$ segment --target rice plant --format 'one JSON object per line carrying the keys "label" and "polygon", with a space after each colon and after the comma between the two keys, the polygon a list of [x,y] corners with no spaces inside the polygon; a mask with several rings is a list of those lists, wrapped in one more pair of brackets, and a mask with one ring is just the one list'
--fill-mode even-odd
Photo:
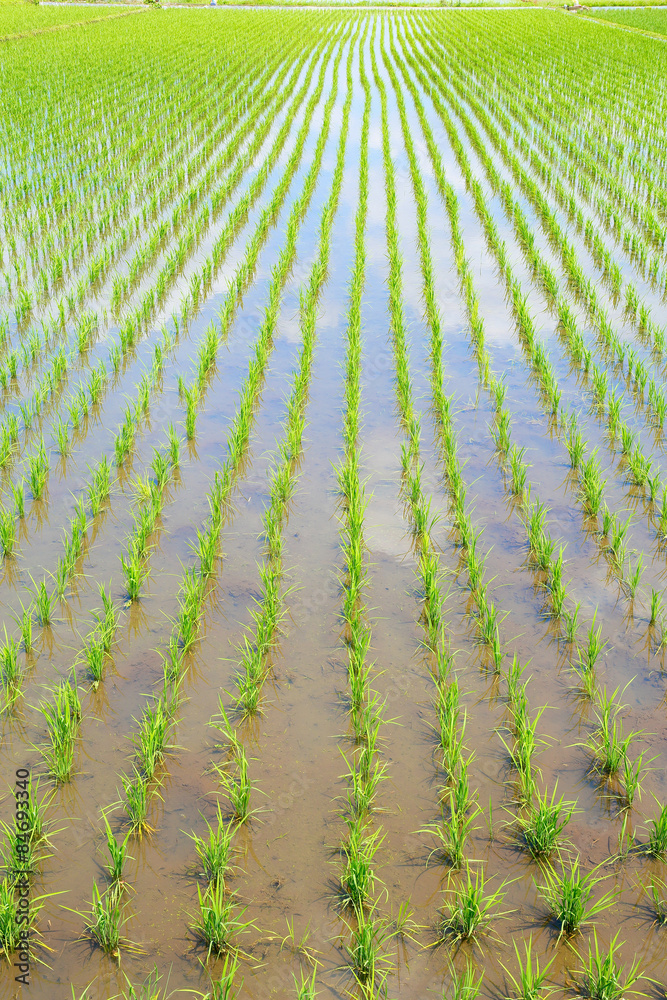
{"label": "rice plant", "polygon": [[597,915],[612,907],[616,901],[619,890],[615,888],[605,893],[596,900],[592,899],[599,886],[604,885],[605,877],[598,874],[599,868],[595,868],[585,876],[580,873],[578,858],[559,874],[548,867],[543,870],[544,882],[538,885],[538,892],[548,908],[549,914],[559,930],[559,938],[563,936],[569,937],[577,933]]}
{"label": "rice plant", "polygon": [[230,823],[225,823],[218,802],[217,813],[217,823],[215,827],[206,821],[208,834],[205,838],[194,833],[187,835],[193,840],[198,861],[201,868],[200,874],[210,883],[224,883],[227,876],[231,869],[230,861],[235,827]]}
{"label": "rice plant", "polygon": [[462,885],[444,890],[451,901],[445,904],[440,923],[440,931],[443,940],[449,939],[458,942],[478,939],[493,921],[507,915],[510,911],[499,911],[498,907],[502,904],[509,881],[503,881],[495,890],[491,889],[482,867],[472,870],[469,864],[465,868],[464,880]]}
{"label": "rice plant", "polygon": [[199,912],[192,927],[195,936],[206,948],[207,959],[234,951],[238,946],[238,939],[254,927],[253,920],[243,920],[248,907],[239,907],[230,896],[226,896],[223,883],[213,882],[203,892],[198,885]]}
{"label": "rice plant", "polygon": [[651,821],[651,825],[649,831],[649,841],[647,847],[647,852],[654,857],[662,859],[667,858],[667,806],[662,806],[661,810],[658,816]]}
{"label": "rice plant", "polygon": [[116,960],[120,960],[121,945],[130,951],[138,949],[124,937],[122,932],[127,919],[124,914],[124,905],[120,894],[113,888],[102,895],[94,882],[90,912],[85,915],[85,923],[84,934],[100,948],[103,952]]}
{"label": "rice plant", "polygon": [[542,996],[547,997],[555,990],[545,985],[549,971],[555,960],[555,955],[541,967],[538,955],[533,958],[532,935],[524,943],[525,956],[522,958],[517,942],[513,941],[516,958],[517,970],[516,974],[507,969],[505,965],[501,964],[511,983],[511,992],[507,994],[509,1000],[538,1000]]}
{"label": "rice plant", "polygon": [[557,786],[549,798],[547,790],[541,797],[538,792],[530,804],[527,813],[518,817],[518,824],[528,852],[535,858],[549,858],[562,844],[561,835],[576,808],[576,803],[563,801],[563,797],[556,799]]}
{"label": "rice plant", "polygon": [[632,988],[640,981],[647,978],[641,971],[640,960],[634,959],[629,966],[618,964],[617,957],[620,946],[617,933],[612,939],[606,951],[600,948],[596,930],[593,930],[593,941],[589,944],[587,957],[578,954],[581,965],[578,975],[577,985],[583,996],[596,1000],[619,1000],[628,994],[643,995],[641,991]]}

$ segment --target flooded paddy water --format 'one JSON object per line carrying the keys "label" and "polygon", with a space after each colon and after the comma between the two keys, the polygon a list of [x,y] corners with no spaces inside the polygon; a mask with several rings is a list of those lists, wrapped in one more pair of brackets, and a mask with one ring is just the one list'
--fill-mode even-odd
{"label": "flooded paddy water", "polygon": [[667,986],[666,459],[667,190],[662,46],[650,39],[537,9],[512,12],[157,11],[2,43],[0,338],[1,757],[3,766],[0,997],[278,997],[498,998],[663,996]]}

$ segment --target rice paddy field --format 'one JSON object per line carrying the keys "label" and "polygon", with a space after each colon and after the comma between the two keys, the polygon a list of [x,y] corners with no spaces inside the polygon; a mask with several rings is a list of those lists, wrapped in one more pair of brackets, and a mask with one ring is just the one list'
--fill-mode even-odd
{"label": "rice paddy field", "polygon": [[596,11],[590,15],[602,20],[611,21],[626,27],[630,27],[663,35],[667,35],[667,10],[648,9],[650,10],[612,10]]}
{"label": "rice paddy field", "polygon": [[131,998],[499,998],[664,996],[667,985],[666,437],[667,50],[660,41],[559,13],[526,11],[150,11],[2,42],[0,49],[1,238],[0,285],[0,709],[3,788],[0,840],[0,996],[47,1000]]}

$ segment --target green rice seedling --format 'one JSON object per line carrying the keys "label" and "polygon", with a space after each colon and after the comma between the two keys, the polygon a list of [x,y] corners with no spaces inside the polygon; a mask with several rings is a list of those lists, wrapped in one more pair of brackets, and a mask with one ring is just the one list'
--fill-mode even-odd
{"label": "green rice seedling", "polygon": [[22,478],[12,485],[12,493],[14,498],[15,510],[15,516],[22,520],[25,516],[25,505],[24,486],[25,480]]}
{"label": "green rice seedling", "polygon": [[14,512],[0,507],[0,542],[4,557],[10,557],[13,555],[16,543],[16,525]]}
{"label": "green rice seedling", "polygon": [[628,562],[628,569],[626,581],[629,597],[634,598],[639,585],[643,569],[643,556],[640,554],[637,559],[634,569],[632,568],[632,564]]}
{"label": "green rice seedling", "polygon": [[528,815],[518,817],[519,825],[527,850],[534,858],[541,859],[550,857],[561,845],[561,834],[567,825],[576,807],[576,803],[563,801],[562,796],[556,801],[557,785],[553,791],[550,799],[546,790],[541,797],[538,793],[529,808]]}
{"label": "green rice seedling", "polygon": [[566,443],[570,459],[571,466],[573,470],[579,469],[585,452],[585,444],[581,432],[576,429],[576,425],[573,424],[569,430]]}
{"label": "green rice seedling", "polygon": [[436,847],[430,852],[429,859],[435,854],[440,861],[448,865],[454,870],[459,870],[464,866],[466,845],[471,835],[478,827],[473,825],[477,817],[481,812],[481,807],[475,803],[474,812],[468,816],[463,810],[457,810],[453,794],[450,794],[450,816],[446,821],[443,817],[440,823],[431,824],[418,832],[427,833],[433,836],[437,843]]}
{"label": "green rice seedling", "polygon": [[388,973],[388,958],[385,952],[386,945],[393,935],[385,920],[376,916],[376,909],[375,905],[367,911],[359,907],[355,913],[355,922],[351,929],[351,941],[348,947],[348,954],[352,971],[356,981],[361,988],[363,996],[371,998],[381,995]]}
{"label": "green rice seedling", "polygon": [[581,606],[581,602],[577,602],[572,611],[565,611],[564,616],[566,640],[570,643],[575,643],[579,624],[579,615]]}
{"label": "green rice seedling", "polygon": [[613,938],[606,953],[600,949],[596,930],[593,929],[593,943],[589,943],[587,959],[578,954],[582,967],[579,971],[579,980],[577,985],[582,994],[592,1000],[620,1000],[630,994],[643,995],[640,991],[632,988],[636,983],[647,978],[641,973],[639,960],[635,959],[629,967],[617,964],[617,955],[620,948],[617,933]]}
{"label": "green rice seedling", "polygon": [[35,592],[34,605],[37,614],[37,618],[41,626],[45,627],[51,624],[53,608],[55,604],[56,595],[49,595],[47,590],[45,581],[42,581],[36,588]]}
{"label": "green rice seedling", "polygon": [[590,737],[586,744],[592,753],[594,768],[607,777],[612,777],[616,775],[622,766],[627,755],[627,750],[631,742],[638,734],[632,733],[623,740],[622,735],[622,728],[620,723],[615,719],[603,725]]}
{"label": "green rice seedling", "polygon": [[649,830],[649,840],[646,850],[648,854],[656,858],[665,859],[667,856],[667,805],[662,806],[659,816],[651,821],[651,826]]}
{"label": "green rice seedling", "polygon": [[374,759],[374,756],[367,747],[361,747],[353,757],[351,762],[341,753],[348,767],[348,771],[346,775],[348,787],[347,798],[350,810],[355,817],[362,817],[372,812],[375,800],[381,783],[386,777],[386,764]]}
{"label": "green rice seedling", "polygon": [[122,929],[125,922],[121,897],[117,891],[111,891],[102,895],[94,882],[90,912],[86,919],[84,933],[89,939],[96,943],[104,953],[118,960],[120,956],[121,944],[129,944],[122,938]]}
{"label": "green rice seedling", "polygon": [[53,702],[42,702],[39,707],[45,719],[50,743],[42,750],[49,772],[57,783],[69,782],[74,762],[74,749],[81,718],[81,705],[75,675],[73,675],[74,684],[70,681],[61,681],[53,694]]}
{"label": "green rice seedling", "polygon": [[60,454],[64,456],[68,454],[70,445],[69,438],[69,432],[68,425],[59,417],[57,422],[54,426],[54,435]]}
{"label": "green rice seedling", "polygon": [[129,857],[127,850],[129,838],[129,833],[119,844],[111,829],[107,815],[103,812],[103,820],[105,828],[106,838],[106,844],[109,855],[109,861],[105,866],[111,887],[120,889],[125,885],[124,872],[125,864]]}
{"label": "green rice seedling", "polygon": [[522,683],[523,677],[527,664],[522,664],[517,653],[514,652],[512,662],[508,669],[506,678],[508,693],[508,702],[512,705],[516,704],[520,697],[525,695],[525,691],[528,680]]}
{"label": "green rice seedling", "polygon": [[206,994],[203,1000],[238,1000],[239,994],[243,986],[243,980],[235,987],[234,981],[240,962],[237,952],[227,952],[224,957],[221,972],[217,981],[212,983],[212,988],[211,992]]}
{"label": "green rice seedling", "polygon": [[161,699],[156,698],[153,702],[148,704],[144,710],[138,735],[135,739],[135,747],[137,756],[140,762],[143,774],[147,781],[151,781],[155,774],[156,767],[163,761],[165,751],[168,746],[168,736],[172,723],[172,719]]}
{"label": "green rice seedling", "polygon": [[570,937],[579,931],[597,915],[612,907],[616,901],[619,891],[617,887],[604,894],[598,900],[592,901],[592,897],[599,886],[604,883],[606,876],[597,875],[600,865],[584,876],[580,872],[578,858],[570,866],[559,875],[550,868],[543,868],[545,883],[537,884],[538,892],[546,904],[552,919],[559,927],[559,939],[563,936]]}
{"label": "green rice seedling", "polygon": [[562,580],[563,558],[563,550],[561,546],[557,559],[551,563],[551,578],[549,582],[549,588],[552,605],[552,612],[555,618],[561,618],[563,614],[566,594],[566,590]]}
{"label": "green rice seedling", "polygon": [[664,880],[658,878],[654,876],[649,879],[650,894],[649,894],[656,923],[663,925],[667,925],[667,885]]}
{"label": "green rice seedling", "polygon": [[208,532],[202,532],[197,528],[197,535],[198,543],[193,549],[199,557],[200,571],[204,579],[208,579],[213,575],[218,557],[218,538],[216,533]]}
{"label": "green rice seedling", "polygon": [[156,451],[153,460],[151,468],[154,474],[157,487],[160,492],[165,489],[170,477],[170,463],[167,455]]}
{"label": "green rice seedling", "polygon": [[92,631],[88,637],[84,649],[84,656],[92,681],[92,689],[96,690],[103,678],[105,658],[105,651],[103,643],[98,639],[96,631]]}
{"label": "green rice seedling", "polygon": [[501,455],[506,455],[509,450],[511,438],[510,435],[510,425],[511,417],[509,411],[502,410],[497,414],[495,426],[490,424],[489,430],[494,442],[496,448]]}
{"label": "green rice seedling", "polygon": [[102,461],[98,464],[94,470],[88,492],[89,501],[93,517],[97,516],[110,495],[111,485],[111,470],[108,460],[105,455]]}
{"label": "green rice seedling", "polygon": [[457,941],[477,940],[492,921],[506,915],[510,911],[498,912],[497,908],[502,902],[505,896],[505,889],[510,883],[506,880],[494,891],[487,891],[488,881],[481,867],[473,873],[468,863],[465,872],[465,882],[462,886],[444,890],[452,897],[452,901],[446,905],[443,911],[440,930],[443,941],[448,938]]}
{"label": "green rice seedling", "polygon": [[627,748],[624,744],[622,751],[622,760],[623,770],[622,777],[624,789],[623,796],[623,804],[625,809],[632,809],[636,796],[641,800],[642,783],[647,766],[658,758],[654,756],[644,763],[645,751],[641,752],[635,761],[631,761],[627,753]]}
{"label": "green rice seedling", "polygon": [[515,951],[518,970],[516,975],[508,970],[506,966],[501,963],[502,968],[510,980],[512,989],[511,993],[507,995],[508,1000],[538,1000],[543,996],[548,996],[555,991],[551,988],[544,988],[549,971],[555,960],[555,955],[541,969],[539,959],[536,955],[533,964],[532,943],[532,935],[524,942],[525,958],[522,959],[517,942],[513,942]]}
{"label": "green rice seedling", "polygon": [[585,510],[589,516],[596,517],[601,507],[606,480],[602,479],[600,462],[597,457],[597,449],[590,456],[587,462],[583,463],[580,468],[580,483],[581,487],[579,495],[582,501]]}
{"label": "green rice seedling", "polygon": [[662,604],[662,593],[652,588],[650,610],[649,624],[654,625],[662,619],[662,613],[663,609]]}
{"label": "green rice seedling", "polygon": [[595,629],[597,614],[596,608],[588,633],[586,645],[578,647],[578,665],[580,670],[585,673],[594,671],[595,667],[600,656],[608,643],[602,639],[602,624]]}
{"label": "green rice seedling", "polygon": [[548,570],[551,564],[551,559],[555,543],[550,538],[544,524],[547,511],[545,504],[537,504],[530,509],[526,522],[526,526],[532,554],[536,565],[541,569]]}
{"label": "green rice seedling", "polygon": [[609,542],[609,549],[616,560],[617,565],[621,566],[624,561],[623,554],[625,550],[625,539],[630,526],[630,519],[623,524],[615,517],[613,525],[611,538]]}
{"label": "green rice seedling", "polygon": [[139,599],[143,585],[148,575],[148,570],[141,557],[137,552],[129,548],[127,555],[121,553],[120,559],[125,580],[127,596],[130,603]]}
{"label": "green rice seedling", "polygon": [[225,895],[224,886],[220,883],[211,883],[203,893],[198,885],[199,915],[192,927],[196,937],[207,949],[207,960],[212,956],[219,956],[236,949],[238,938],[255,926],[252,920],[243,920],[248,907],[237,907],[232,898]]}
{"label": "green rice seedling", "polygon": [[125,794],[125,808],[130,824],[130,833],[140,839],[145,833],[149,833],[152,829],[148,822],[148,785],[135,766],[133,778],[123,775],[121,779]]}
{"label": "green rice seedling", "polygon": [[193,840],[198,861],[201,866],[201,873],[209,883],[224,883],[230,869],[230,860],[233,839],[236,829],[232,823],[224,823],[219,803],[217,809],[217,824],[215,828],[205,820],[209,835],[205,838],[194,833],[187,835]]}
{"label": "green rice seedling", "polygon": [[0,648],[0,676],[4,693],[6,708],[13,708],[21,693],[21,685],[23,681],[23,673],[20,666],[18,655],[19,651],[18,644],[13,636],[7,636],[7,627],[3,626],[5,637],[4,643]]}
{"label": "green rice seedling", "polygon": [[299,981],[293,972],[294,986],[295,986],[296,1000],[315,1000],[318,993],[315,988],[317,970],[316,966],[309,975],[301,971]]}
{"label": "green rice seedling", "polygon": [[466,962],[464,971],[460,974],[453,966],[451,969],[451,981],[448,989],[443,986],[442,1000],[477,1000],[481,989],[484,975],[482,971],[476,979],[475,974],[475,970],[472,962],[469,958]]}
{"label": "green rice seedling", "polygon": [[180,463],[180,439],[176,430],[173,424],[170,424],[168,429],[169,441],[169,449],[168,447],[169,458],[173,469],[178,468]]}
{"label": "green rice seedling", "polygon": [[35,932],[35,926],[39,912],[43,905],[40,901],[45,897],[31,898],[29,910],[19,909],[19,899],[14,881],[11,877],[7,876],[0,880],[0,952],[10,963],[16,952],[25,947],[25,933],[28,929],[32,936]]}
{"label": "green rice seedling", "polygon": [[234,818],[239,825],[248,822],[252,814],[250,803],[253,786],[248,774],[248,761],[245,750],[241,744],[236,742],[234,748],[234,762],[236,773],[232,775],[217,765],[215,769],[222,787],[223,793],[229,800]]}
{"label": "green rice seedling", "polygon": [[29,468],[28,481],[34,500],[39,500],[42,498],[46,484],[48,479],[49,469],[48,461],[43,439],[37,452],[29,457]]}
{"label": "green rice seedling", "polygon": [[197,383],[193,383],[190,388],[184,388],[184,397],[186,406],[185,427],[188,440],[192,440],[195,436],[197,409],[197,405],[199,401],[199,389]]}
{"label": "green rice seedling", "polygon": [[374,857],[385,839],[379,829],[370,834],[366,833],[363,823],[356,819],[348,822],[348,838],[342,849],[345,856],[345,863],[341,876],[341,896],[343,906],[351,906],[357,909],[363,907],[372,893],[375,883],[375,874],[373,870]]}
{"label": "green rice seedling", "polygon": [[518,449],[514,443],[509,452],[508,456],[511,474],[510,483],[510,488],[513,495],[519,497],[523,496],[526,484],[527,474],[527,466],[524,460],[526,450],[525,447]]}

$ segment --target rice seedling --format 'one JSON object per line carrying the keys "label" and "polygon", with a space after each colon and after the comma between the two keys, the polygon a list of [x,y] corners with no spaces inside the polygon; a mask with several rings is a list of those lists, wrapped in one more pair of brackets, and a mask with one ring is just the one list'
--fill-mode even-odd
{"label": "rice seedling", "polygon": [[644,762],[646,751],[642,751],[633,762],[629,757],[625,743],[622,748],[622,757],[623,805],[624,809],[632,809],[636,798],[641,799],[642,783],[648,765],[658,758],[657,755]]}
{"label": "rice seedling", "polygon": [[80,914],[85,920],[84,935],[96,944],[103,952],[116,960],[120,960],[121,945],[130,950],[137,950],[135,946],[124,938],[122,933],[126,920],[123,911],[124,907],[120,893],[113,890],[101,894],[96,884],[93,884],[91,908],[88,914]]}
{"label": "rice seedling", "polygon": [[121,779],[125,795],[125,807],[130,826],[130,833],[141,839],[144,834],[150,832],[152,828],[148,822],[149,793],[147,783],[135,766],[133,777],[123,775]]}
{"label": "rice seedling", "polygon": [[373,860],[384,839],[379,829],[367,834],[364,824],[358,820],[348,822],[348,837],[341,849],[345,858],[344,867],[341,873],[341,898],[344,906],[351,906],[356,910],[362,908],[372,894],[376,879],[373,867]]}
{"label": "rice seedling", "polygon": [[227,952],[224,956],[221,972],[217,981],[213,982],[211,992],[206,994],[204,1000],[237,1000],[239,994],[243,987],[243,979],[236,987],[234,981],[239,967],[240,961],[237,953],[233,952]]}
{"label": "rice seedling", "polygon": [[231,869],[230,860],[235,827],[230,823],[225,823],[218,802],[217,811],[217,824],[215,828],[205,820],[209,836],[201,837],[195,833],[187,835],[193,840],[198,861],[201,868],[200,874],[210,883],[224,883]]}
{"label": "rice seedling", "polygon": [[108,874],[110,888],[121,890],[125,886],[124,871],[125,864],[129,857],[127,849],[129,834],[119,843],[112,831],[107,815],[103,812],[103,819],[106,837],[106,844],[109,855],[109,860],[105,867]]}
{"label": "rice seedling", "polygon": [[14,512],[0,508],[0,544],[4,557],[10,557],[13,555],[16,543],[16,525]]}
{"label": "rice seedling", "polygon": [[33,605],[34,606],[39,624],[43,627],[50,625],[52,621],[52,614],[56,599],[56,594],[50,595],[47,590],[45,581],[42,581],[35,589]]}
{"label": "rice seedling", "polygon": [[443,985],[442,1000],[477,1000],[480,993],[484,975],[482,971],[476,978],[474,964],[469,958],[466,962],[464,971],[459,973],[453,966],[451,970],[451,977],[448,989]]}
{"label": "rice seedling", "polygon": [[630,598],[634,599],[641,579],[643,568],[643,559],[640,553],[637,559],[634,570],[629,562],[628,567],[627,575],[626,579],[627,587]]}
{"label": "rice seedling", "polygon": [[577,954],[582,966],[578,973],[577,985],[583,996],[589,997],[593,1000],[619,1000],[628,994],[643,995],[641,991],[633,988],[640,981],[647,978],[641,971],[640,961],[636,959],[628,966],[618,964],[617,957],[620,947],[617,933],[613,938],[606,952],[600,948],[596,930],[593,930],[593,941],[589,944],[587,957]]}
{"label": "rice seedling", "polygon": [[45,896],[31,898],[27,915],[24,908],[19,908],[19,899],[18,892],[13,879],[6,877],[0,880],[0,952],[10,963],[16,953],[25,948],[25,932],[27,928],[33,935],[39,912],[44,905],[41,901]]}
{"label": "rice seedling", "polygon": [[457,941],[477,940],[493,921],[507,915],[510,911],[499,912],[498,907],[502,904],[509,881],[505,880],[495,890],[487,889],[488,881],[482,867],[473,871],[468,863],[465,868],[465,881],[461,886],[444,890],[452,900],[443,909],[440,927],[440,931],[443,940],[449,939]]}
{"label": "rice seedling", "polygon": [[49,466],[43,439],[37,452],[29,457],[28,483],[34,500],[38,500],[42,499],[48,478],[49,472]]}
{"label": "rice seedling", "polygon": [[314,1000],[319,992],[315,989],[315,985],[317,970],[316,966],[309,975],[301,971],[299,980],[293,972],[296,1000]]}
{"label": "rice seedling", "polygon": [[465,865],[465,849],[470,836],[478,827],[474,825],[476,819],[482,811],[479,805],[475,803],[472,814],[468,814],[462,809],[457,808],[453,794],[450,794],[450,816],[439,823],[431,824],[418,832],[423,833],[429,833],[436,841],[436,847],[429,853],[429,860],[435,855],[437,859],[449,866],[454,870],[459,870]]}
{"label": "rice seedling", "polygon": [[532,934],[524,944],[525,955],[522,959],[517,942],[513,941],[518,971],[516,975],[509,970],[501,963],[503,969],[511,982],[511,993],[507,994],[509,1000],[537,1000],[542,996],[549,996],[554,990],[545,985],[549,971],[555,960],[555,955],[541,968],[538,955],[533,960],[532,943]]}
{"label": "rice seedling", "polygon": [[24,479],[21,479],[12,485],[12,493],[14,498],[15,510],[15,516],[22,520],[25,516],[25,512]]}
{"label": "rice seedling", "polygon": [[376,907],[372,906],[369,910],[357,909],[355,913],[355,921],[351,929],[351,940],[347,947],[350,966],[356,982],[360,987],[364,996],[369,997],[381,995],[389,972],[386,947],[393,935],[386,921],[376,915]]}
{"label": "rice seedling", "polygon": [[234,747],[234,755],[232,763],[235,772],[230,773],[218,765],[214,767],[220,783],[222,792],[229,802],[234,820],[239,824],[247,823],[253,812],[250,807],[251,794],[253,786],[248,774],[248,759],[241,743],[235,742]]}
{"label": "rice seedling", "polygon": [[45,719],[49,742],[41,749],[50,775],[59,783],[69,782],[74,763],[74,753],[82,712],[75,674],[71,681],[62,681],[53,693],[53,701],[40,703],[40,709]]}
{"label": "rice seedling", "polygon": [[538,892],[545,903],[552,919],[559,929],[559,939],[564,935],[568,937],[577,933],[597,915],[613,906],[617,898],[619,890],[615,888],[600,896],[596,901],[592,899],[599,886],[603,885],[606,877],[598,874],[599,866],[586,875],[580,873],[578,857],[560,874],[549,868],[543,869],[544,882],[537,884]]}
{"label": "rice seedling", "polygon": [[663,806],[658,816],[651,821],[651,826],[649,830],[649,840],[646,850],[651,856],[662,859],[667,857],[667,806]]}
{"label": "rice seedling", "polygon": [[231,897],[226,896],[222,883],[214,882],[203,892],[198,885],[199,913],[192,927],[195,936],[206,948],[207,960],[212,956],[219,956],[238,949],[238,939],[255,926],[252,920],[243,920],[248,907],[239,907]]}
{"label": "rice seedling", "polygon": [[562,796],[556,801],[556,788],[555,786],[550,799],[546,790],[541,797],[538,792],[533,802],[530,803],[528,814],[518,817],[519,828],[528,852],[535,858],[549,858],[561,845],[561,834],[567,825],[576,807],[576,803],[568,802],[564,803]]}
{"label": "rice seedling", "polygon": [[654,876],[649,879],[649,892],[652,908],[655,918],[655,922],[659,925],[663,925],[667,924],[667,884],[662,880]]}

